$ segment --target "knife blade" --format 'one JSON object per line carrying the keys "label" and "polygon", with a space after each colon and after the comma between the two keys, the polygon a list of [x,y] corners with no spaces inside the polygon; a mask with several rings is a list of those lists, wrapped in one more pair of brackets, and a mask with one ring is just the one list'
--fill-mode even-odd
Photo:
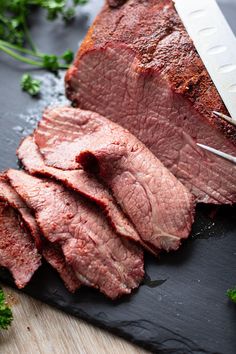
{"label": "knife blade", "polygon": [[196,48],[222,99],[231,116],[236,118],[236,39],[233,33],[220,9],[215,0],[173,0],[175,4],[175,7],[188,33],[192,39]]}

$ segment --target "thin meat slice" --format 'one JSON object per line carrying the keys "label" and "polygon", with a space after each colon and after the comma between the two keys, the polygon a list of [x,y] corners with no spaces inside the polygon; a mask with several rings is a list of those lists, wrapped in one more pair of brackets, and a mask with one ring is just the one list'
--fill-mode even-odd
{"label": "thin meat slice", "polygon": [[163,163],[197,198],[199,202],[219,204],[232,204],[236,202],[236,166],[232,163],[203,150],[197,146],[198,142],[236,156],[236,128],[219,118],[214,117],[213,110],[228,114],[223,102],[176,11],[172,0],[129,0],[116,9],[106,4],[90,29],[78,53],[73,66],[67,71],[66,80],[67,95],[79,108],[97,112],[126,128],[143,142]]}
{"label": "thin meat slice", "polygon": [[[27,136],[21,143],[17,151],[17,155],[26,170],[33,175],[39,175],[48,177],[52,177],[66,185],[67,187],[72,189],[93,201],[101,207],[110,222],[117,233],[124,237],[132,239],[136,241],[141,242],[140,238],[133,226],[125,216],[118,206],[109,192],[96,178],[82,169],[76,170],[63,170],[47,166],[32,136]],[[70,157],[70,151],[68,150],[63,153],[68,157]],[[64,129],[60,132],[59,130],[59,134],[64,134]],[[55,136],[56,139],[58,132]]]}
{"label": "thin meat slice", "polygon": [[71,107],[52,107],[54,108],[49,108],[44,111],[42,119],[39,123],[37,128],[34,133],[34,140],[37,145],[46,165],[49,166],[64,170],[74,170],[82,167],[76,162],[76,158],[78,151],[77,142],[84,138],[85,136],[89,138],[89,136],[93,137],[94,132],[100,128],[100,120],[101,116],[95,112],[85,111],[79,109],[75,109]]}
{"label": "thin meat slice", "polygon": [[73,293],[78,289],[80,288],[81,284],[81,283],[78,278],[77,278],[73,269],[66,261],[63,253],[60,246],[49,242],[44,242],[43,251],[43,256],[46,260],[59,274],[65,285],[69,291]]}
{"label": "thin meat slice", "polygon": [[22,288],[25,287],[41,264],[41,258],[28,231],[22,227],[22,222],[15,210],[4,202],[0,202],[0,265],[7,268],[12,274],[15,282],[18,288]]}
{"label": "thin meat slice", "polygon": [[37,249],[41,252],[43,256],[52,267],[56,269],[63,280],[67,288],[72,292],[79,288],[80,284],[74,273],[72,269],[66,262],[61,250],[59,246],[51,244],[42,239],[41,232],[36,221],[29,208],[10,184],[5,173],[0,176],[0,200],[3,201],[13,208],[19,213],[21,217],[20,222],[20,226],[27,229],[29,233],[33,238]]}
{"label": "thin meat slice", "polygon": [[[126,130],[104,118],[101,122],[100,130],[95,132],[93,138],[85,139],[78,146],[78,151],[80,150],[77,161],[83,165],[85,169],[93,169],[95,163],[100,176],[113,192],[116,199],[135,225],[144,242],[149,243],[154,248],[168,251],[178,249],[181,243],[181,240],[188,237],[192,227],[195,204],[193,195],[178,181],[146,147]],[[105,138],[109,135],[109,139]]]}
{"label": "thin meat slice", "polygon": [[144,275],[143,264],[143,253],[136,245],[127,240],[122,240],[112,229],[107,222],[105,217],[95,205],[84,199],[76,193],[68,190],[63,186],[51,180],[43,180],[29,175],[22,171],[8,170],[7,175],[12,185],[30,208],[34,210],[37,221],[46,239],[53,243],[57,242],[61,245],[63,253],[67,262],[71,265],[77,276],[83,284],[89,285],[97,288],[109,297],[115,299],[123,294],[127,294],[139,285]]}
{"label": "thin meat slice", "polygon": [[169,250],[178,248],[182,238],[187,238],[190,232],[193,220],[194,206],[193,196],[188,191],[161,163],[145,146],[126,130],[105,118],[95,113],[67,107],[53,108],[46,111],[43,119],[35,133],[35,139],[47,163],[62,169],[76,168],[76,155],[85,152],[79,162],[91,171],[99,172],[100,176],[113,192],[116,199],[125,213],[131,219],[144,243],[154,250],[164,249]]}
{"label": "thin meat slice", "polygon": [[0,177],[0,200],[5,202],[10,206],[17,210],[21,217],[24,223],[34,240],[36,246],[39,251],[41,251],[42,247],[42,241],[41,234],[35,219],[30,210],[18,194],[10,184],[5,174],[1,174]]}

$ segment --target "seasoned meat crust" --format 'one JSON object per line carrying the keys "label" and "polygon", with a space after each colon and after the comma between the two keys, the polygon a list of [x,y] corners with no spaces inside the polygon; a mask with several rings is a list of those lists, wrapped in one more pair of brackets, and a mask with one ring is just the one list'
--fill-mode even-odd
{"label": "seasoned meat crust", "polygon": [[207,118],[210,123],[225,133],[236,145],[236,128],[230,125],[226,122],[215,118],[211,113],[215,110],[223,113],[227,113],[221,98],[216,89],[207,71],[181,21],[176,11],[172,0],[129,0],[118,9],[120,10],[114,10],[106,5],[96,19],[93,25],[90,29],[78,53],[73,67],[68,71],[66,79],[67,93],[70,99],[74,100],[78,99],[73,89],[70,91],[70,77],[79,65],[81,58],[89,52],[98,49],[105,49],[111,44],[115,46],[121,44],[135,52],[138,61],[135,70],[141,73],[151,74],[152,72],[161,72],[174,92],[183,95],[190,100],[196,110]]}
{"label": "seasoned meat crust", "polygon": [[127,1],[125,0],[107,0],[107,1],[109,5],[109,6],[114,8],[122,5]]}

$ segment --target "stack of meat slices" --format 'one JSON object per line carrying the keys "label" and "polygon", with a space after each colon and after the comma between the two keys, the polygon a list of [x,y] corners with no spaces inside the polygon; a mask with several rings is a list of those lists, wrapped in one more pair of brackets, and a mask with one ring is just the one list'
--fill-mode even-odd
{"label": "stack of meat slices", "polygon": [[182,240],[188,237],[193,223],[195,202],[192,195],[162,164],[143,144],[125,129],[96,113],[68,107],[47,109],[34,134],[24,139],[18,149],[17,155],[26,171],[9,170],[0,176],[0,225],[1,231],[0,254],[0,264],[10,270],[18,287],[24,287],[40,265],[42,257],[56,269],[69,291],[74,292],[82,285],[91,286],[98,289],[112,299],[128,293],[139,286],[144,274],[143,248],[157,256],[161,250],[170,251],[178,249]]}

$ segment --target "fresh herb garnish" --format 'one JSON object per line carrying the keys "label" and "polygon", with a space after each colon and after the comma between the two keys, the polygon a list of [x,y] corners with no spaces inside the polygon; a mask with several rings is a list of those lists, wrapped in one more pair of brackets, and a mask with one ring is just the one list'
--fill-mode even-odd
{"label": "fresh herb garnish", "polygon": [[70,50],[66,50],[61,57],[65,62],[67,64],[69,64],[73,61],[74,57],[74,53]]}
{"label": "fresh herb garnish", "polygon": [[28,74],[24,74],[21,79],[21,85],[22,89],[28,93],[32,96],[36,96],[39,94],[40,90],[41,84],[40,80],[34,78],[30,75]]}
{"label": "fresh herb garnish", "polygon": [[[71,1],[63,0],[0,0],[0,50],[15,59],[33,66],[55,72],[61,69],[67,69],[69,65],[73,60],[73,54],[70,50],[66,50],[63,54],[58,56],[54,54],[43,53],[38,50],[30,34],[28,23],[30,11],[34,8],[41,8],[46,10],[48,20],[54,20],[60,17],[62,19],[66,22],[70,21],[75,15],[77,6],[85,4],[89,1],[87,0],[75,0]],[[29,90],[25,90],[28,92],[31,94]]]}
{"label": "fresh herb garnish", "polygon": [[236,287],[233,288],[228,290],[227,293],[228,297],[234,302],[236,303]]}
{"label": "fresh herb garnish", "polygon": [[11,310],[8,306],[6,302],[5,295],[2,289],[0,289],[0,328],[5,329],[6,329],[10,326],[13,319],[12,311]]}

